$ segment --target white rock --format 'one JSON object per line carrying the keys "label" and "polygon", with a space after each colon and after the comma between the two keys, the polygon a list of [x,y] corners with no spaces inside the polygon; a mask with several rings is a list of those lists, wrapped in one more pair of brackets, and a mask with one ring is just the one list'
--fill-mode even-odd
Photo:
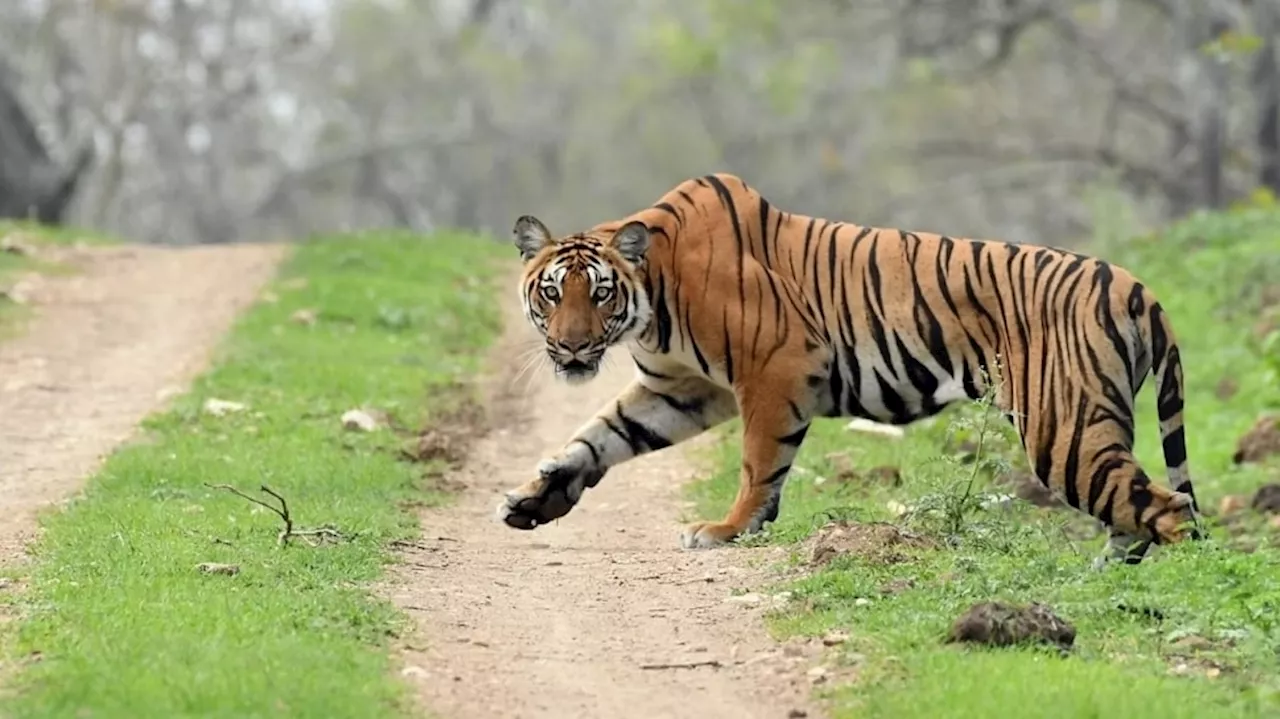
{"label": "white rock", "polygon": [[344,413],[341,417],[341,421],[344,429],[353,431],[357,430],[367,432],[372,432],[378,428],[378,422],[371,414],[364,410],[360,409],[352,409]]}
{"label": "white rock", "polygon": [[214,398],[210,398],[205,401],[203,407],[204,411],[214,416],[222,416],[230,413],[244,411],[248,405],[238,402]]}

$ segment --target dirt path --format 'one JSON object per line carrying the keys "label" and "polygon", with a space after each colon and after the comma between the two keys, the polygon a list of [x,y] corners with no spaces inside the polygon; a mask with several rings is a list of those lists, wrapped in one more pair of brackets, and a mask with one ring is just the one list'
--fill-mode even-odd
{"label": "dirt path", "polygon": [[[507,333],[494,353],[504,378],[492,383],[489,416],[501,423],[473,447],[468,466],[454,478],[468,485],[457,505],[423,514],[424,539],[407,553],[407,562],[389,593],[414,619],[419,629],[401,655],[402,674],[416,685],[423,708],[441,719],[518,717],[597,718],[733,717],[737,719],[819,716],[807,698],[812,647],[780,647],[766,637],[757,605],[727,598],[736,590],[757,588],[764,578],[752,565],[774,552],[739,548],[691,553],[678,549],[681,485],[697,475],[682,446],[619,466],[564,519],[531,532],[514,531],[494,521],[494,509],[504,490],[525,480],[540,457],[561,445],[579,425],[632,378],[633,368],[625,352],[615,352],[595,381],[575,388],[554,381],[547,367],[528,380],[528,390],[518,393],[509,379],[513,358],[529,347],[534,336],[512,301],[506,316]],[[646,664],[703,664],[689,668],[646,668]]]}
{"label": "dirt path", "polygon": [[74,275],[46,278],[37,283],[29,300],[36,310],[22,334],[0,343],[0,565],[22,558],[24,543],[34,534],[36,511],[73,493],[106,454],[129,437],[135,425],[202,369],[209,353],[239,311],[249,304],[272,275],[286,247],[241,245],[191,248],[121,247],[69,250],[59,259],[77,270]]}

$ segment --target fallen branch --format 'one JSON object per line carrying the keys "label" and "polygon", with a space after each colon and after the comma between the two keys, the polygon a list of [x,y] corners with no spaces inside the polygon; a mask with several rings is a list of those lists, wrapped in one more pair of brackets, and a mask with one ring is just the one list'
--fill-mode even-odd
{"label": "fallen branch", "polygon": [[660,670],[683,669],[690,669],[704,667],[720,668],[724,665],[717,659],[686,662],[662,663],[643,664],[639,666],[641,670]]}
{"label": "fallen branch", "polygon": [[298,537],[303,538],[314,547],[319,543],[312,538],[339,540],[344,538],[342,533],[330,527],[323,527],[312,529],[295,529],[293,521],[287,503],[284,497],[265,485],[260,485],[260,491],[280,502],[278,507],[249,495],[231,485],[223,484],[214,485],[206,483],[209,488],[227,491],[271,511],[281,518],[285,526],[283,530],[278,534],[277,541],[279,545],[285,546],[291,538]]}

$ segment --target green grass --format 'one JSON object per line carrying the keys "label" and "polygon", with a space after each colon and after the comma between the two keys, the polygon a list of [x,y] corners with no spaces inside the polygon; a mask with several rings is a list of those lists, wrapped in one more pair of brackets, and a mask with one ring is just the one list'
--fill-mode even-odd
{"label": "green grass", "polygon": [[[15,658],[39,655],[39,661],[25,663],[0,711],[16,717],[86,716],[101,717],[373,717],[399,714],[404,707],[384,644],[397,627],[398,614],[368,591],[390,559],[387,542],[415,534],[416,525],[406,500],[432,501],[421,480],[425,468],[396,458],[403,439],[389,429],[366,434],[341,430],[340,414],[362,405],[388,411],[398,425],[419,428],[458,399],[457,381],[471,376],[500,323],[490,285],[498,267],[492,242],[464,235],[415,236],[371,234],[301,244],[272,289],[279,301],[261,303],[241,318],[220,351],[217,364],[167,411],[146,421],[146,437],[114,454],[69,509],[46,517],[35,564],[16,607],[22,618],[8,649]],[[286,497],[298,526],[333,525],[352,539],[334,544],[277,546],[278,517],[205,483],[229,483],[254,494],[265,483]],[[207,397],[242,402],[248,409],[220,416],[201,411]],[[204,561],[239,565],[237,576],[209,575],[195,570]],[[314,326],[290,320],[302,308],[316,311]]]}
{"label": "green grass", "polygon": [[[810,433],[785,491],[780,520],[754,542],[797,546],[789,561],[802,565],[807,559],[802,541],[831,519],[895,522],[938,543],[939,547],[905,550],[899,563],[849,554],[775,588],[792,592],[790,600],[769,619],[777,636],[818,636],[837,629],[851,635],[832,660],[854,668],[854,680],[825,689],[839,717],[992,717],[1007,709],[1022,717],[1245,717],[1278,715],[1280,703],[1280,554],[1260,517],[1231,532],[1216,526],[1213,541],[1164,549],[1145,563],[1095,573],[1089,566],[1104,541],[1088,520],[1071,511],[1039,508],[1020,500],[983,510],[983,500],[1003,490],[992,479],[1006,470],[1026,468],[1010,427],[992,413],[984,429],[982,407],[970,404],[909,428],[901,441],[847,431],[843,420],[820,421]],[[1186,376],[1188,440],[1192,474],[1202,505],[1213,508],[1226,493],[1248,494],[1261,483],[1280,479],[1280,464],[1235,467],[1230,460],[1238,439],[1263,411],[1280,409],[1279,355],[1273,334],[1268,355],[1255,329],[1266,289],[1280,290],[1280,210],[1255,206],[1223,214],[1196,216],[1166,231],[1094,252],[1128,267],[1153,288],[1172,318],[1182,349]],[[1035,647],[979,650],[942,642],[953,620],[974,603],[988,600],[1045,602],[1078,629],[1074,649],[1066,658]],[[740,422],[734,421],[713,448],[714,475],[691,488],[703,517],[719,517],[733,500],[738,476]],[[1164,476],[1151,381],[1140,395],[1138,455],[1153,476]],[[848,479],[848,471],[863,472],[882,465],[901,469],[900,487]],[[1226,377],[1239,387],[1234,395],[1220,399],[1217,386]],[[961,460],[982,436],[984,451],[977,462]],[[891,501],[914,508],[899,519]],[[1151,618],[1131,609],[1156,609],[1163,618]]]}

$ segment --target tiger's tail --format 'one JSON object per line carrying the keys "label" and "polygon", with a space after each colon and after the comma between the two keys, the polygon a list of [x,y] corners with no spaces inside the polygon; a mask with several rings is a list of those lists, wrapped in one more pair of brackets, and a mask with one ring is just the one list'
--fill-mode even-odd
{"label": "tiger's tail", "polygon": [[1139,322],[1139,326],[1146,324],[1147,345],[1152,357],[1152,373],[1155,382],[1157,411],[1164,460],[1170,485],[1174,491],[1185,495],[1190,499],[1192,512],[1196,523],[1190,534],[1194,540],[1203,536],[1199,520],[1200,511],[1189,472],[1183,412],[1184,408],[1184,380],[1179,348],[1168,315],[1145,287],[1143,291],[1147,296],[1147,323]]}

